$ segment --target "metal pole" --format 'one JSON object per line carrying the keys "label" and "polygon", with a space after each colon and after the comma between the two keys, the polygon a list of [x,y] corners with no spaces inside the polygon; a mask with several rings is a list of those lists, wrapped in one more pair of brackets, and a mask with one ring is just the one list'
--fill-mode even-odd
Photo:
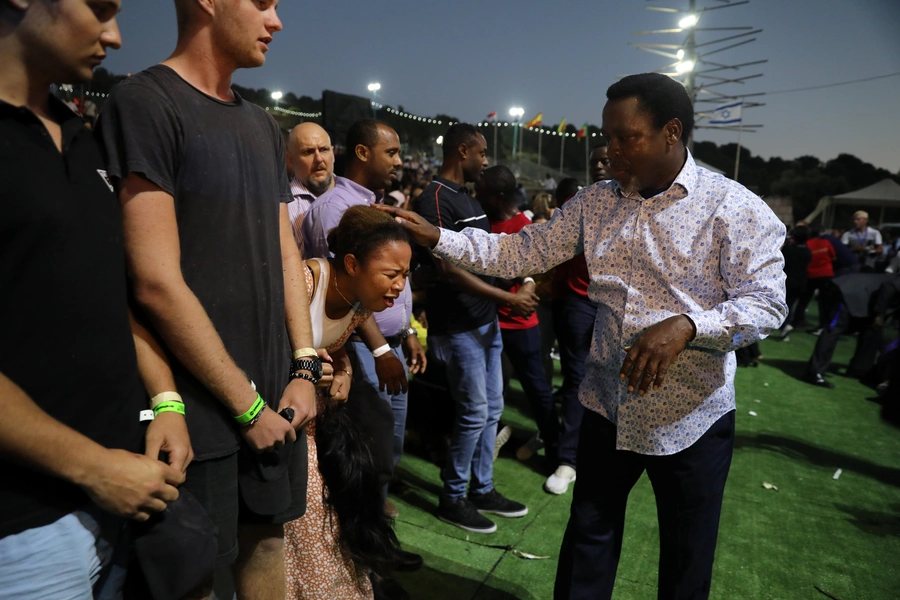
{"label": "metal pole", "polygon": [[541,164],[541,153],[542,133],[542,129],[541,127],[538,131],[539,138],[538,143],[538,148],[537,165],[540,166]]}
{"label": "metal pole", "polygon": [[517,118],[517,129],[520,129],[519,140],[519,151],[520,159],[523,151],[524,141],[524,130],[521,125]]}
{"label": "metal pole", "polygon": [[[695,27],[690,27],[685,44],[685,58],[694,61],[696,69],[695,34],[694,35]],[[697,92],[695,85],[695,80],[694,69],[686,74],[684,84],[691,101],[692,105],[695,104]],[[689,140],[684,140],[688,149],[692,154],[694,149],[693,135]],[[695,14],[695,0],[689,0],[688,14]]]}
{"label": "metal pole", "polygon": [[734,176],[733,180],[737,183],[738,179],[741,150],[741,136],[742,128],[739,128],[739,133],[737,145],[737,150],[735,160]]}
{"label": "metal pole", "polygon": [[372,94],[372,109],[373,119],[377,119],[376,107],[377,91],[373,89]]}

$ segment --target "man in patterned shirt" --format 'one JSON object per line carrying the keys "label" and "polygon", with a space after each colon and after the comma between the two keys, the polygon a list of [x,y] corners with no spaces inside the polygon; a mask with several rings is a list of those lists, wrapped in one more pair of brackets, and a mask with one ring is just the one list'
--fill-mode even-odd
{"label": "man in patterned shirt", "polygon": [[542,272],[584,251],[590,276],[589,297],[598,304],[592,346],[579,396],[586,409],[577,453],[579,469],[569,523],[560,552],[555,598],[610,598],[622,542],[627,494],[646,469],[657,500],[660,531],[659,595],[663,598],[708,598],[722,497],[733,451],[735,349],[759,340],[781,325],[787,313],[781,248],[786,228],[759,198],[735,182],[697,166],[685,145],[693,126],[693,106],[682,85],[659,73],[627,76],[609,88],[603,115],[603,133],[610,141],[608,153],[613,180],[589,186],[558,210],[548,223],[526,227],[517,235],[499,236],[473,229],[455,232],[434,228],[415,213],[386,209],[403,218],[419,243],[433,247],[433,253],[467,270],[507,278]]}

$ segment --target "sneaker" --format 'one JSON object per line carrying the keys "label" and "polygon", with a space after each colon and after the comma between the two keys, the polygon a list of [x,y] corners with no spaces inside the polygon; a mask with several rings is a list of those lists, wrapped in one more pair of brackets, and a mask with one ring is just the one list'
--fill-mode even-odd
{"label": "sneaker", "polygon": [[782,339],[786,339],[794,328],[793,326],[788,324],[783,327],[781,331],[782,331]]}
{"label": "sneaker", "polygon": [[495,441],[495,445],[493,453],[493,460],[496,461],[499,455],[501,449],[510,439],[512,432],[512,428],[508,425],[501,428],[498,432]]}
{"label": "sneaker", "polygon": [[823,332],[823,328],[819,328],[814,330],[809,331],[810,334],[814,336],[820,336],[822,333]]}
{"label": "sneaker", "polygon": [[832,389],[836,386],[833,383],[827,380],[820,374],[816,373],[816,374],[805,377],[804,379],[807,383],[828,389]]}
{"label": "sneaker", "polygon": [[550,352],[550,358],[555,361],[559,361],[561,360],[559,351],[555,348],[553,348]]}
{"label": "sneaker", "polygon": [[480,513],[468,498],[452,499],[441,498],[438,512],[438,519],[473,533],[493,533],[497,528],[495,523]]}
{"label": "sneaker", "polygon": [[525,516],[528,512],[528,508],[522,504],[508,499],[494,489],[484,494],[476,494],[470,493],[468,498],[472,505],[481,513],[490,513],[505,517],[520,517]]}
{"label": "sneaker", "polygon": [[537,431],[526,443],[517,450],[516,455],[517,459],[524,461],[528,460],[537,453],[540,449],[544,448],[544,443]]}
{"label": "sneaker", "polygon": [[570,483],[576,481],[576,470],[572,467],[568,465],[560,465],[552,475],[547,480],[544,485],[544,490],[550,493],[558,495],[564,494],[568,489]]}

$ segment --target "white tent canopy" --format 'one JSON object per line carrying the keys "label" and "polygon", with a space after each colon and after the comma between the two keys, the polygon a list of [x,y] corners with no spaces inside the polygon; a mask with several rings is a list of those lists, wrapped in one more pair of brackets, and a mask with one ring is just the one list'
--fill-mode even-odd
{"label": "white tent canopy", "polygon": [[[821,199],[813,212],[803,220],[811,222],[821,215],[822,223],[829,227],[833,226],[836,205],[853,206],[864,208],[881,207],[879,223],[883,222],[884,211],[885,207],[900,208],[900,185],[889,177],[876,183],[858,190],[834,196],[826,196]],[[870,222],[876,223],[873,213],[870,217]]]}

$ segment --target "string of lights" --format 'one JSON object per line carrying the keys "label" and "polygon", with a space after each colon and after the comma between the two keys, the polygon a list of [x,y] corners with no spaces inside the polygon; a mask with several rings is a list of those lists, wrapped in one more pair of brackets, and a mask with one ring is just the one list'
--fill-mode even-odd
{"label": "string of lights", "polygon": [[[560,133],[556,130],[539,127],[528,127],[527,131],[541,132],[544,134],[565,137],[577,137],[578,133],[567,133],[569,132]],[[502,122],[486,121],[477,123],[477,127],[500,126],[510,126],[524,128],[524,123],[508,122]],[[592,132],[590,137],[597,137],[597,132]]]}
{"label": "string of lights", "polygon": [[[385,110],[390,113],[395,115],[417,121],[431,124],[442,125],[442,121],[437,119],[424,117],[401,111],[399,111],[390,107],[387,107],[382,104],[373,101],[371,104],[374,108],[381,110]],[[456,124],[455,122],[448,122],[448,126]]]}
{"label": "string of lights", "polygon": [[298,117],[307,118],[317,118],[322,116],[322,112],[309,113],[305,112],[296,111],[275,106],[273,110],[289,115]]}

